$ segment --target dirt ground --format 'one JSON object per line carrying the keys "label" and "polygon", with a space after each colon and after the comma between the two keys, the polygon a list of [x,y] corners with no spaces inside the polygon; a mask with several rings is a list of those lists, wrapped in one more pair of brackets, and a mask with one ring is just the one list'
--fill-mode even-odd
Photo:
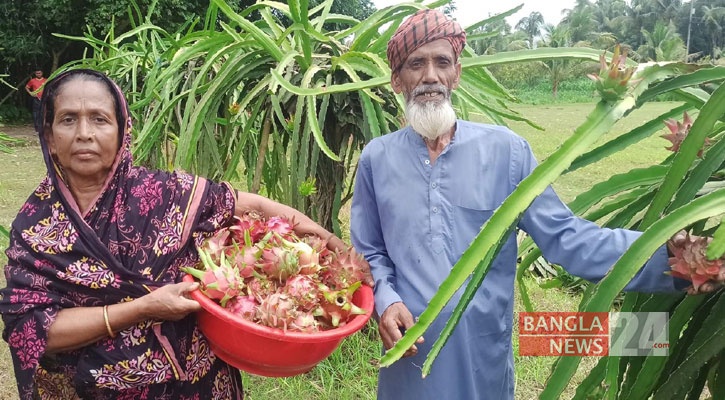
{"label": "dirt ground", "polygon": [[0,127],[0,130],[10,136],[10,137],[23,139],[29,145],[39,145],[38,137],[32,125],[7,125]]}

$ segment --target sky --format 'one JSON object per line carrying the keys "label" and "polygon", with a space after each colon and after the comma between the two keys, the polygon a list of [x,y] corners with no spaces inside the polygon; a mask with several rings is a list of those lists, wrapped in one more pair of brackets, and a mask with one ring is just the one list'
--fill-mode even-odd
{"label": "sky", "polygon": [[[557,25],[562,17],[561,10],[567,8],[572,8],[575,2],[574,0],[516,0],[512,1],[508,0],[455,0],[455,4],[457,8],[454,16],[464,28],[489,16],[503,12],[513,8],[524,2],[524,7],[517,13],[507,18],[507,22],[513,27],[522,18],[529,15],[532,11],[539,11],[543,16],[546,23]],[[373,2],[378,9],[388,6],[404,2],[404,0],[373,0]]]}

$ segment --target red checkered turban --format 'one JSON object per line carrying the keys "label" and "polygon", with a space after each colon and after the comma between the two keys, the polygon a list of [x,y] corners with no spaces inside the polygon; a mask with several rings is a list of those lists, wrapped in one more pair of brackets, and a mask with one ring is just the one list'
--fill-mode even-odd
{"label": "red checkered turban", "polygon": [[396,71],[402,66],[409,55],[420,47],[430,42],[440,39],[449,40],[457,59],[460,55],[466,42],[466,33],[457,22],[447,17],[440,11],[433,9],[424,9],[416,12],[401,24],[389,41],[387,49],[387,57],[392,70]]}

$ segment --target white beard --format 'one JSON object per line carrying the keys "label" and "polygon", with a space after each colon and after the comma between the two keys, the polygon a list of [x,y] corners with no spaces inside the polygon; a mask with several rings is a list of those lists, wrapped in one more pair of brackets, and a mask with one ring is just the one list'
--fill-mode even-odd
{"label": "white beard", "polygon": [[433,140],[450,131],[456,122],[456,115],[449,97],[439,102],[429,101],[419,103],[412,99],[406,102],[406,108],[405,115],[408,122],[413,129],[424,138],[429,140]]}

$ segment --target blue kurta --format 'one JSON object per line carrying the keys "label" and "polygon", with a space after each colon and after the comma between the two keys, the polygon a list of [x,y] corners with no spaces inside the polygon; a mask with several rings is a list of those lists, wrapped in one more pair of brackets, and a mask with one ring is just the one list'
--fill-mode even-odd
{"label": "blue kurta", "polygon": [[[515,188],[536,167],[536,161],[527,142],[505,127],[472,123],[459,120],[454,137],[435,162],[431,164],[424,140],[409,127],[373,140],[364,149],[360,158],[351,213],[351,238],[354,245],[369,261],[375,282],[375,307],[379,316],[392,303],[402,301],[415,317],[420,315],[451,269],[494,211]],[[430,375],[425,379],[421,379],[421,366],[459,299],[463,289],[452,299],[428,330],[416,356],[402,359],[379,373],[378,399],[514,399],[513,355],[511,343],[517,249],[515,238],[512,234],[491,267],[488,274],[451,337],[433,365]],[[607,229],[575,216],[549,187],[531,206],[520,221],[519,227],[531,235],[547,260],[565,267],[570,273],[597,282],[641,233],[620,229]],[[675,291],[673,278],[662,273],[667,269],[667,253],[664,247],[659,249],[626,289],[647,292]]]}

